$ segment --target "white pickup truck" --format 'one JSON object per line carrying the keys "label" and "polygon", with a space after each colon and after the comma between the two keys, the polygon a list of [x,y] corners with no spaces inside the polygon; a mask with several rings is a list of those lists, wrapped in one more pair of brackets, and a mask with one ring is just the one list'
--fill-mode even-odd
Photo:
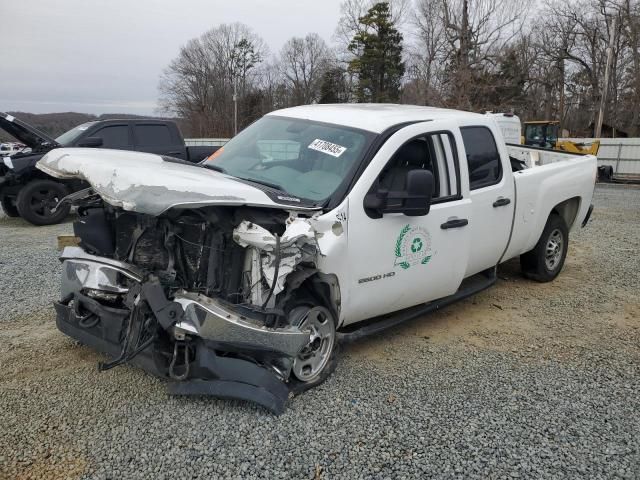
{"label": "white pickup truck", "polygon": [[272,112],[250,126],[200,165],[146,153],[75,148],[51,150],[36,167],[54,177],[83,179],[92,186],[67,198],[78,207],[79,217],[73,228],[79,244],[63,249],[61,301],[55,303],[59,330],[116,358],[100,366],[104,370],[128,360],[167,379],[172,394],[206,394],[252,400],[279,413],[290,395],[322,382],[334,368],[337,344],[386,328],[475,293],[495,283],[497,265],[519,255],[524,275],[538,281],[551,281],[562,269],[569,243],[569,231],[587,223],[596,176],[596,158],[505,144],[495,116],[416,106],[356,104],[303,106]]}

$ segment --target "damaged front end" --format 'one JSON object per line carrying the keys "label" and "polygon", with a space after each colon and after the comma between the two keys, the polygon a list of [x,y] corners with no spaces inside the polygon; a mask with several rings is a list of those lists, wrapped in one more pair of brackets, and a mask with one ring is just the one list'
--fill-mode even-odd
{"label": "damaged front end", "polygon": [[169,210],[157,216],[128,211],[103,203],[98,196],[89,191],[79,202],[79,218],[73,226],[80,245],[65,248],[62,253],[62,299],[55,304],[58,328],[66,334],[110,356],[111,360],[98,366],[102,371],[129,361],[156,375],[169,379],[169,393],[210,395],[253,401],[277,413],[282,412],[291,391],[306,383],[310,386],[316,383],[320,357],[333,349],[339,296],[336,278],[317,272],[319,249],[310,219],[273,208],[214,206]]}

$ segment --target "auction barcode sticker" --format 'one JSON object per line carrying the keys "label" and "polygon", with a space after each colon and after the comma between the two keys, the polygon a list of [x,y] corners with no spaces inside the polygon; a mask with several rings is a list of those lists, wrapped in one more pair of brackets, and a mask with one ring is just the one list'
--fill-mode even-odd
{"label": "auction barcode sticker", "polygon": [[336,157],[340,157],[348,148],[323,140],[319,139],[315,139],[307,148],[314,150]]}

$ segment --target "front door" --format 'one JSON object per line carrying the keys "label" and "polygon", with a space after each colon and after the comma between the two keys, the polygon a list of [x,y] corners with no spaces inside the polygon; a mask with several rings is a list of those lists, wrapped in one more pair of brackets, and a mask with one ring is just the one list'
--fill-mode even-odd
{"label": "front door", "polygon": [[[462,141],[458,128],[449,122],[425,122],[406,127],[396,133],[385,143],[354,187],[349,197],[349,255],[350,277],[348,289],[346,324],[420,304],[452,294],[458,289],[466,270],[470,240],[467,222],[470,222],[471,206],[468,193],[463,191],[461,180],[466,173],[466,166],[459,166],[458,155]],[[428,215],[411,217],[401,213],[389,213],[374,219],[363,207],[364,196],[373,188],[383,188],[391,191],[401,190],[408,170],[419,168],[431,170],[435,179],[434,197]]]}

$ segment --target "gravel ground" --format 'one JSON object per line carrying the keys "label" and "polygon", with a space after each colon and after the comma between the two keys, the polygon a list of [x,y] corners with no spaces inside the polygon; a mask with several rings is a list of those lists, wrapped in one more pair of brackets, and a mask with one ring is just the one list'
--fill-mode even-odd
{"label": "gravel ground", "polygon": [[95,368],[100,356],[56,331],[51,301],[58,296],[59,269],[54,236],[71,231],[71,223],[39,229],[0,215],[0,277],[4,295],[0,299],[0,402],[3,412],[0,427],[0,478],[350,478],[640,478],[640,188],[597,187],[594,218],[588,228],[574,234],[564,273],[552,284],[535,284],[520,278],[516,261],[501,267],[498,285],[474,298],[398,328],[380,338],[371,338],[345,348],[338,370],[324,385],[293,399],[284,415],[277,417],[245,403],[204,398],[168,398],[161,381],[126,366],[99,375]]}

